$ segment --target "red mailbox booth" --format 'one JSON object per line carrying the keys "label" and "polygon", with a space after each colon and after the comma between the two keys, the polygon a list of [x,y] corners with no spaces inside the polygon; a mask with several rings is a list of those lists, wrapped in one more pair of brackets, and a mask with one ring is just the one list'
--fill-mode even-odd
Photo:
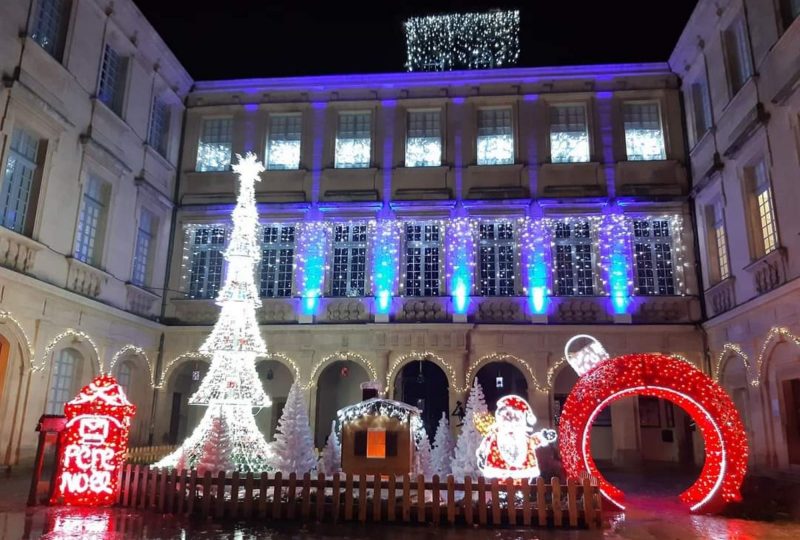
{"label": "red mailbox booth", "polygon": [[50,502],[56,504],[95,506],[106,506],[115,504],[119,488],[119,473],[125,461],[131,420],[137,408],[129,402],[123,390],[111,375],[101,375],[96,378],[65,406],[66,424],[61,436],[54,490]]}

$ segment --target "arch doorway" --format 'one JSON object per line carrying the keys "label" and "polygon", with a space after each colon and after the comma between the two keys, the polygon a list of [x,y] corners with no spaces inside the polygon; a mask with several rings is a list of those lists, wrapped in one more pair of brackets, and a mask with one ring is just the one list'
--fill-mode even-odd
{"label": "arch doorway", "polygon": [[327,438],[330,433],[332,423],[336,418],[337,411],[344,407],[361,401],[361,383],[368,381],[370,377],[364,367],[357,363],[349,360],[340,360],[331,363],[324,368],[317,381],[316,399],[315,444],[318,449],[324,447]]}
{"label": "arch doorway", "polygon": [[421,418],[431,443],[443,412],[447,414],[449,406],[449,387],[446,374],[437,364],[428,360],[411,361],[405,365],[395,378],[394,385],[394,393],[395,399],[416,407],[422,410]]}
{"label": "arch doorway", "polygon": [[281,362],[274,360],[264,360],[257,364],[256,369],[265,392],[272,401],[272,406],[255,411],[256,424],[268,442],[273,439],[277,425],[284,408],[289,391],[294,381],[291,371]]}
{"label": "arch doorway", "polygon": [[191,434],[202,418],[205,412],[205,406],[189,405],[188,400],[198,389],[208,370],[208,363],[202,360],[192,360],[182,364],[172,375],[169,387],[169,398],[171,402],[169,430],[163,437],[168,444],[177,444]]}
{"label": "arch doorway", "polygon": [[746,471],[748,447],[743,425],[732,401],[723,388],[690,363],[665,355],[655,354],[633,354],[602,361],[577,382],[567,399],[559,422],[559,442],[564,470],[569,478],[578,478],[586,472],[597,478],[600,491],[612,503],[622,509],[623,491],[608,481],[598,469],[591,452],[592,425],[600,412],[606,407],[627,397],[659,398],[669,400],[686,412],[696,424],[705,442],[705,456],[703,468],[694,484],[680,494],[679,499],[693,511],[712,511],[728,502],[740,499],[740,488]]}
{"label": "arch doorway", "polygon": [[124,391],[127,397],[137,408],[136,414],[132,421],[129,444],[131,446],[147,445],[148,429],[151,419],[150,414],[153,396],[151,392],[149,370],[143,365],[148,360],[133,354],[122,357],[115,365],[112,373]]}
{"label": "arch doorway", "polygon": [[527,381],[522,373],[517,367],[510,363],[506,362],[490,362],[479,369],[475,376],[482,387],[488,408],[490,412],[495,412],[497,402],[502,396],[513,394],[529,401]]}

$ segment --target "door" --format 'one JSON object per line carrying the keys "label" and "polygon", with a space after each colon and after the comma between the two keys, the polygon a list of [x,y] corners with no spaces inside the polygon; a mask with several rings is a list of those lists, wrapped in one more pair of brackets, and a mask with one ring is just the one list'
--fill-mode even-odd
{"label": "door", "polygon": [[181,405],[182,399],[182,394],[178,392],[173,392],[172,406],[170,420],[170,426],[168,438],[169,444],[177,444],[179,434]]}
{"label": "door", "polygon": [[783,393],[785,409],[785,423],[787,446],[789,463],[795,465],[800,465],[800,379],[783,380]]}

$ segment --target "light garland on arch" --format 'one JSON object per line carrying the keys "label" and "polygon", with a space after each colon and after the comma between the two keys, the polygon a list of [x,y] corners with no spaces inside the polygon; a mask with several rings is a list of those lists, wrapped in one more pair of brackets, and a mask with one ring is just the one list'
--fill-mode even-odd
{"label": "light garland on arch", "polygon": [[9,321],[14,324],[21,334],[25,342],[25,345],[29,354],[29,360],[32,366],[35,359],[35,351],[31,341],[19,320],[18,320],[9,312],[4,310],[0,310],[0,322],[4,322]]}
{"label": "light garland on arch", "polygon": [[764,357],[769,346],[775,338],[783,338],[800,347],[800,338],[794,334],[786,327],[771,327],[764,342],[761,347],[757,358],[756,367],[756,375],[753,386],[759,386],[762,374],[762,368],[764,361]]}
{"label": "light garland on arch", "polygon": [[465,386],[461,391],[467,391],[471,388],[473,379],[479,370],[485,366],[494,362],[512,363],[522,366],[529,376],[533,384],[535,390],[542,393],[547,393],[549,388],[541,385],[535,375],[531,366],[527,362],[520,358],[510,354],[502,353],[493,353],[482,357],[469,365],[467,372]]}
{"label": "light garland on arch", "polygon": [[341,351],[329,354],[325,356],[313,367],[308,380],[302,387],[304,390],[308,390],[316,386],[317,382],[316,380],[317,374],[328,363],[332,361],[351,361],[359,364],[363,367],[367,369],[370,380],[378,380],[377,371],[372,363],[363,356],[357,353]]}
{"label": "light garland on arch", "polygon": [[121,357],[129,353],[143,357],[148,370],[151,387],[155,388],[155,374],[150,359],[145,350],[140,347],[130,344],[124,346],[114,354],[109,364],[107,371],[108,374],[113,373],[114,368]]}
{"label": "light garland on arch", "polygon": [[45,348],[40,361],[39,365],[31,367],[33,372],[46,370],[47,364],[47,358],[53,351],[58,343],[66,337],[71,337],[87,341],[92,347],[97,362],[98,370],[98,374],[103,374],[103,365],[98,348],[95,342],[87,333],[72,329],[67,329],[54,337]]}
{"label": "light garland on arch", "polygon": [[419,352],[413,351],[404,354],[396,358],[391,364],[386,376],[386,392],[393,387],[394,380],[399,369],[406,364],[416,361],[430,361],[436,363],[444,369],[449,382],[455,391],[465,391],[465,389],[458,387],[455,369],[442,357],[435,353],[428,351]]}
{"label": "light garland on arch", "polygon": [[187,359],[203,360],[210,363],[211,355],[196,351],[187,351],[178,355],[168,362],[162,371],[158,384],[153,387],[156,389],[163,389],[167,379],[175,364],[182,360]]}
{"label": "light garland on arch", "polygon": [[262,359],[257,361],[256,365],[265,361],[275,361],[283,364],[291,368],[294,373],[294,380],[301,384],[301,373],[298,365],[292,358],[283,353],[277,352],[269,352],[262,356]]}

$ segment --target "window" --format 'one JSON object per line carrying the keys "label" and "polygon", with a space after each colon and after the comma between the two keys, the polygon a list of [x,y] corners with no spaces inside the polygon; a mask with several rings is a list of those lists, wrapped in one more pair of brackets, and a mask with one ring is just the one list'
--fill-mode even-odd
{"label": "window", "polygon": [[724,208],[720,200],[707,208],[710,235],[708,239],[711,262],[710,267],[712,275],[712,281],[715,283],[727,279],[730,275],[730,271],[727,240],[724,213]]}
{"label": "window", "polygon": [[84,191],[82,204],[75,241],[75,258],[90,265],[99,266],[101,261],[107,218],[110,193],[110,186],[105,182],[94,176],[90,176]]}
{"label": "window", "polygon": [[294,261],[295,225],[279,225],[264,225],[262,241],[262,254],[260,280],[260,296],[273,298],[280,297],[290,297],[292,293],[292,284]]}
{"label": "window", "polygon": [[155,238],[157,230],[157,219],[152,213],[143,208],[140,213],[136,241],[131,281],[136,285],[142,287],[148,283],[151,275]]}
{"label": "window", "polygon": [[421,223],[408,223],[405,227],[405,263],[406,267],[404,289],[404,295],[409,296],[429,297],[440,295],[440,270],[441,236],[440,226],[435,224]]}
{"label": "window", "polygon": [[118,383],[123,389],[126,394],[129,394],[131,385],[132,377],[132,367],[129,361],[125,361],[120,364],[118,369],[116,378]]}
{"label": "window", "polygon": [[363,297],[365,293],[367,228],[366,224],[341,224],[334,227],[333,249],[332,282],[331,295],[335,297]]}
{"label": "window", "polygon": [[302,125],[302,118],[300,114],[271,114],[270,119],[267,152],[267,168],[272,170],[293,169],[298,169],[300,165],[300,160]]}
{"label": "window", "polygon": [[557,105],[550,108],[550,129],[551,161],[555,163],[586,162],[590,161],[589,137],[586,119],[586,109],[584,105]]}
{"label": "window", "polygon": [[481,223],[479,227],[480,257],[480,294],[484,296],[511,296],[515,294],[515,267],[513,225],[508,222],[496,222],[494,223]]}
{"label": "window", "polygon": [[386,431],[381,429],[367,429],[367,438],[366,457],[374,459],[386,459]]}
{"label": "window", "polygon": [[408,121],[405,164],[409,167],[438,166],[441,164],[442,146],[440,119],[440,111],[412,111],[408,113]]}
{"label": "window", "polygon": [[37,174],[39,154],[39,139],[33,134],[18,127],[13,130],[8,154],[3,182],[0,188],[0,217],[2,226],[22,234],[28,234],[32,226],[38,188],[38,178]]}
{"label": "window", "polygon": [[755,238],[755,257],[762,257],[778,248],[778,235],[774,215],[774,211],[769,176],[765,162],[761,160],[754,166],[745,169],[745,174],[750,186],[750,194],[749,199],[751,219],[756,225]]}
{"label": "window", "polygon": [[39,0],[34,3],[33,10],[33,17],[29,36],[58,61],[62,60],[67,31],[71,3],[70,0]]}
{"label": "window", "polygon": [[366,168],[370,166],[371,154],[371,114],[367,112],[343,112],[339,114],[335,153],[335,168]]}
{"label": "window", "polygon": [[232,139],[232,118],[211,118],[203,120],[201,136],[198,147],[196,170],[201,172],[210,171],[225,171],[229,169],[231,161]]}
{"label": "window", "polygon": [[161,155],[166,157],[168,148],[168,141],[170,122],[170,109],[167,103],[161,99],[155,97],[152,106],[149,132],[148,137],[148,144],[156,150]]}
{"label": "window", "polygon": [[753,68],[748,39],[746,24],[744,16],[740,15],[723,33],[723,40],[728,78],[729,85],[731,96],[735,95],[753,74]]}
{"label": "window", "polygon": [[627,155],[627,160],[665,160],[665,149],[660,117],[660,108],[657,102],[634,102],[624,104],[624,124]]}
{"label": "window", "polygon": [[127,73],[127,65],[128,59],[120,54],[107,43],[104,49],[103,61],[101,70],[98,97],[102,102],[118,115],[122,116],[123,103]]}
{"label": "window", "polygon": [[510,108],[480,109],[478,115],[477,160],[478,165],[498,165],[514,163],[514,141],[512,131]]}
{"label": "window", "polygon": [[701,80],[690,85],[692,111],[693,115],[694,137],[696,142],[710,129],[713,124],[708,89],[705,79]]}
{"label": "window", "polygon": [[52,367],[52,371],[45,413],[61,415],[64,414],[64,405],[73,398],[73,388],[75,384],[76,374],[81,356],[76,350],[69,348],[65,348],[59,352]]}
{"label": "window", "polygon": [[634,242],[637,290],[639,295],[676,295],[673,262],[672,236],[670,229],[670,222],[665,219],[644,220],[636,218],[633,222],[634,230]]}
{"label": "window", "polygon": [[226,229],[219,226],[206,226],[197,228],[191,231],[190,244],[188,297],[193,298],[206,299],[215,298],[221,285],[223,262],[223,251],[226,239]]}
{"label": "window", "polygon": [[588,221],[565,221],[555,223],[554,240],[556,272],[555,295],[560,296],[595,295],[594,274],[594,256],[592,247],[593,243],[590,225]]}

